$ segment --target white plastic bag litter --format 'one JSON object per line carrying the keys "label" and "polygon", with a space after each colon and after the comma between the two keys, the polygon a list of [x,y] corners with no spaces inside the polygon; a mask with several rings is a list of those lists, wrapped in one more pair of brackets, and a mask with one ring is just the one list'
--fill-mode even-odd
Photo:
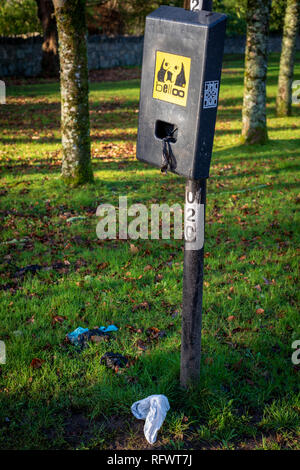
{"label": "white plastic bag litter", "polygon": [[134,416],[139,419],[145,419],[144,432],[145,437],[147,441],[151,444],[155,443],[157,438],[157,434],[165,419],[167,413],[170,407],[167,397],[163,395],[152,395],[144,399],[136,402],[131,406],[131,410]]}

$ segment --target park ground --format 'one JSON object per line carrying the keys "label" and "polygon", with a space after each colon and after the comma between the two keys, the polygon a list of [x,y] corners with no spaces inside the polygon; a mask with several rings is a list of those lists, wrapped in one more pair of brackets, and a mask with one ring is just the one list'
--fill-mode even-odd
{"label": "park ground", "polygon": [[[275,102],[279,55],[272,55],[269,61],[267,95],[269,143],[263,146],[241,146],[240,141],[243,77],[243,58],[225,57],[207,206],[203,333],[200,385],[189,391],[179,389],[179,374],[183,253],[181,240],[122,240],[100,241],[96,235],[96,207],[103,202],[118,205],[118,196],[128,196],[128,203],[183,203],[184,179],[160,172],[135,160],[139,91],[139,78],[110,82],[92,81],[90,93],[91,132],[95,184],[68,190],[61,181],[60,100],[58,82],[9,82],[7,104],[0,107],[1,133],[1,182],[0,339],[6,343],[7,363],[0,366],[0,449],[150,449],[143,435],[143,423],[131,416],[130,407],[133,401],[161,392],[169,398],[171,408],[153,449],[299,449],[300,411],[299,386],[299,367],[291,362],[293,340],[300,340],[299,319],[299,288],[297,284],[299,253],[299,202],[300,107],[294,105],[292,118],[275,118]],[[119,327],[109,342],[93,343],[82,351],[64,341],[66,334],[79,326],[94,327],[113,323]],[[130,357],[130,367],[113,371],[100,364],[100,358],[108,350]],[[299,54],[296,61],[295,79],[300,79]]]}

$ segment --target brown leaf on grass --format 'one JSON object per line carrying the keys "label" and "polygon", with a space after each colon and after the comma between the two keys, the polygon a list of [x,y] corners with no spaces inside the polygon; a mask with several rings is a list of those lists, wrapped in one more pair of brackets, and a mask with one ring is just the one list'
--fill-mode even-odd
{"label": "brown leaf on grass", "polygon": [[267,285],[273,285],[271,284],[275,285],[276,283],[275,279],[272,279],[271,281],[267,279],[264,277],[263,276],[264,283]]}
{"label": "brown leaf on grass", "polygon": [[143,333],[143,328],[136,328],[133,326],[128,324],[124,326],[126,327],[124,328],[126,328],[132,333],[141,333],[139,334]]}
{"label": "brown leaf on grass", "polygon": [[259,284],[254,287],[254,288],[258,290],[260,293],[262,291],[261,287]]}
{"label": "brown leaf on grass", "polygon": [[62,324],[66,318],[66,317],[58,315],[55,315],[52,319],[52,323],[51,321],[52,326],[56,325],[57,323]]}
{"label": "brown leaf on grass", "polygon": [[161,331],[158,328],[154,327],[149,327],[146,331],[146,333],[148,336],[153,335],[159,335],[157,334]]}
{"label": "brown leaf on grass", "polygon": [[234,315],[230,315],[227,319],[228,321],[232,321],[235,320],[236,317]]}
{"label": "brown leaf on grass", "polygon": [[107,262],[103,262],[99,264],[98,263],[97,268],[98,270],[102,270],[106,268],[108,265],[108,263]]}
{"label": "brown leaf on grass", "polygon": [[135,343],[135,344],[139,350],[144,351],[146,351],[147,347],[144,341],[140,339]]}
{"label": "brown leaf on grass", "polygon": [[264,309],[263,308],[260,308],[256,309],[256,314],[259,314],[260,315],[264,313]]}
{"label": "brown leaf on grass", "polygon": [[150,307],[147,301],[145,301],[141,303],[133,306],[132,308],[134,312],[135,311],[140,309],[149,310],[150,308]]}
{"label": "brown leaf on grass", "polygon": [[139,250],[138,249],[134,244],[130,244],[130,250],[132,254],[137,254]]}
{"label": "brown leaf on grass", "polygon": [[146,272],[153,269],[151,265],[146,265],[144,268],[144,272]]}
{"label": "brown leaf on grass", "polygon": [[26,319],[26,323],[28,324],[32,323],[33,324],[35,320],[35,318],[33,314],[32,316]]}
{"label": "brown leaf on grass", "polygon": [[157,274],[155,277],[155,283],[159,282],[163,279],[163,275],[161,274]]}
{"label": "brown leaf on grass", "polygon": [[163,330],[159,330],[159,329],[155,327],[151,327],[146,330],[146,333],[150,340],[154,340],[166,336],[166,332]]}
{"label": "brown leaf on grass", "polygon": [[37,369],[40,368],[45,361],[39,358],[35,358],[31,361],[30,365],[33,369]]}

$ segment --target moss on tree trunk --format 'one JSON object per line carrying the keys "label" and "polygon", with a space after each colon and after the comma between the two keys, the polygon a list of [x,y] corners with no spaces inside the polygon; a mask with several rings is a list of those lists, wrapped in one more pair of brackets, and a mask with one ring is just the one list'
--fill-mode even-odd
{"label": "moss on tree trunk", "polygon": [[276,104],[276,111],[278,116],[287,116],[291,115],[291,106],[292,84],[294,65],[294,60],[296,45],[297,34],[299,25],[300,5],[299,0],[287,0],[287,4],[285,16],[284,25],[280,63],[280,67],[278,83],[278,90]]}
{"label": "moss on tree trunk", "polygon": [[89,90],[88,81],[86,34],[85,7],[85,0],[53,0],[58,29],[59,45],[60,67],[61,97],[61,121],[63,156],[62,163],[62,177],[67,184],[76,185],[94,181],[91,163],[89,110],[88,95]]}
{"label": "moss on tree trunk", "polygon": [[269,21],[271,0],[247,0],[247,34],[245,64],[244,87],[244,94],[242,120],[242,142],[248,144],[265,143],[268,139],[266,119],[266,87],[267,65],[268,34],[269,30]]}

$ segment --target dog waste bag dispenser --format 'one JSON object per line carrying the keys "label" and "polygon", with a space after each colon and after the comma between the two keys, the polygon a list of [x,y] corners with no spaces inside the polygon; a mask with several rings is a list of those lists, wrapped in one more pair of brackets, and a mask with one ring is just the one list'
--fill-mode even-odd
{"label": "dog waste bag dispenser", "polygon": [[144,43],[137,151],[137,159],[161,168],[167,169],[191,179],[208,178],[213,142],[218,100],[226,24],[226,15],[204,11],[193,12],[179,8],[162,6],[147,16]]}

